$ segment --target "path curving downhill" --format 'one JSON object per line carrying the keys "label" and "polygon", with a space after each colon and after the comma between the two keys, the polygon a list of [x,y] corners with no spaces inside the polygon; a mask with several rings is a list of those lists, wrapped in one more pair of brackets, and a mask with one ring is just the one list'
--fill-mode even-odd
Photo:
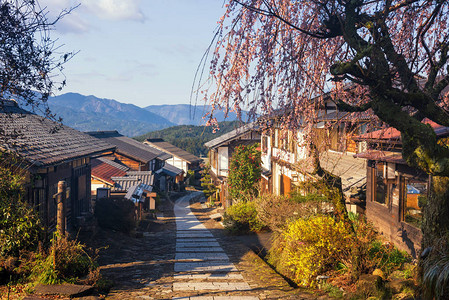
{"label": "path curving downhill", "polygon": [[190,208],[190,200],[201,195],[199,193],[192,193],[178,199],[175,203],[174,209],[176,225],[176,249],[174,269],[173,290],[180,296],[171,299],[232,300],[255,300],[260,298],[255,296],[250,285],[246,282],[240,272],[230,260],[218,242],[207,228],[195,217]]}

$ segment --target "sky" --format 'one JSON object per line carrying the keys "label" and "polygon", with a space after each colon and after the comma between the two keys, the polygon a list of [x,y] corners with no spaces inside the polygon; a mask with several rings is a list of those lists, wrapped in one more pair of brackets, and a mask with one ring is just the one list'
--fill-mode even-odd
{"label": "sky", "polygon": [[202,57],[213,38],[217,22],[224,12],[223,0],[39,0],[42,8],[46,7],[50,19],[55,17],[61,10],[80,5],[58,22],[51,36],[61,48],[57,49],[61,52],[79,51],[65,66],[64,73],[67,84],[60,93],[74,92],[86,95],[93,95],[100,98],[114,99],[124,103],[131,103],[141,107],[164,104],[185,104],[190,102],[190,94],[196,70]]}

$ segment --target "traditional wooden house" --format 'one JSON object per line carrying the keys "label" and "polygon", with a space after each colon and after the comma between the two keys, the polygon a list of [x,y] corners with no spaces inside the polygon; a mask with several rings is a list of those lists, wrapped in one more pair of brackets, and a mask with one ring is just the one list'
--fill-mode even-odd
{"label": "traditional wooden house", "polygon": [[117,159],[120,163],[125,165],[132,170],[139,171],[152,171],[154,172],[160,169],[164,166],[166,160],[171,158],[171,155],[161,151],[139,142],[131,138],[122,135],[116,131],[97,131],[95,132],[87,132],[87,134],[116,146],[116,150],[112,159]]}
{"label": "traditional wooden house", "polygon": [[172,158],[165,161],[175,167],[184,171],[184,174],[187,174],[189,170],[197,171],[201,167],[199,166],[201,159],[190,153],[171,144],[167,142],[162,139],[154,138],[156,139],[148,139],[144,141],[144,143],[158,150],[172,155]]}
{"label": "traditional wooden house", "polygon": [[167,163],[160,170],[156,171],[158,181],[157,182],[159,190],[165,192],[175,190],[180,190],[183,183],[184,175],[184,170]]}
{"label": "traditional wooden house", "polygon": [[91,187],[92,195],[96,195],[96,190],[99,188],[106,188],[113,189],[115,185],[115,181],[111,177],[117,177],[126,176],[128,170],[130,170],[129,167],[109,159],[102,157],[96,158],[91,161],[92,166],[91,173]]}
{"label": "traditional wooden house", "polygon": [[260,134],[258,125],[255,123],[250,123],[236,129],[220,136],[204,144],[209,150],[209,161],[211,168],[211,176],[215,184],[219,189],[219,197],[223,207],[227,207],[230,204],[227,198],[227,185],[226,181],[228,176],[229,169],[229,162],[236,147],[243,144],[245,145],[249,145],[260,142],[261,135]]}
{"label": "traditional wooden house", "polygon": [[43,224],[50,230],[54,230],[56,223],[56,203],[54,196],[57,192],[58,181],[65,181],[68,187],[68,196],[66,202],[66,222],[69,229],[77,224],[81,217],[91,211],[91,158],[111,153],[115,150],[115,146],[103,141],[20,108],[14,100],[1,100],[0,105],[0,129],[2,133],[0,144],[0,150],[5,153],[15,153],[23,161],[21,167],[25,170],[26,178],[25,188],[26,192],[25,198],[35,206],[43,220]]}
{"label": "traditional wooden house", "polygon": [[[427,199],[431,177],[423,172],[407,165],[401,154],[402,145],[400,132],[393,128],[389,128],[361,135],[355,139],[368,143],[368,150],[355,156],[368,160],[366,171],[367,179],[366,202],[366,216],[386,237],[400,248],[407,251],[415,257],[420,249],[422,234],[420,227],[422,223],[422,208]],[[434,130],[438,138],[445,138],[449,136],[449,128],[441,126],[428,120],[422,122],[430,124]]]}
{"label": "traditional wooden house", "polygon": [[294,186],[305,180],[313,179],[311,160],[308,143],[313,142],[318,150],[321,167],[331,173],[341,178],[343,191],[346,197],[348,209],[357,212],[363,211],[364,200],[357,196],[366,181],[366,162],[360,159],[356,159],[352,156],[359,152],[362,146],[357,144],[352,137],[365,131],[367,119],[362,116],[342,112],[338,112],[335,106],[329,103],[323,110],[322,114],[314,125],[312,137],[306,137],[301,127],[293,129],[286,128],[280,114],[270,119],[270,125],[262,134],[261,140],[262,162],[262,191],[272,193],[276,195],[289,195]]}

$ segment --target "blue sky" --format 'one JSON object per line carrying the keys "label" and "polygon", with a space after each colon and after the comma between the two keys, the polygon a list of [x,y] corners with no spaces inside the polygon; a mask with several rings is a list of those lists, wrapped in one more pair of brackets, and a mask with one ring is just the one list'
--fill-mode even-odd
{"label": "blue sky", "polygon": [[196,69],[205,51],[212,39],[217,22],[224,12],[223,0],[51,0],[40,0],[40,5],[47,8],[50,18],[63,9],[82,3],[79,7],[60,21],[51,37],[64,46],[59,51],[80,51],[65,66],[64,73],[67,79],[67,85],[61,93],[73,92],[105,98],[113,99],[143,107],[150,105],[189,103],[190,92]]}

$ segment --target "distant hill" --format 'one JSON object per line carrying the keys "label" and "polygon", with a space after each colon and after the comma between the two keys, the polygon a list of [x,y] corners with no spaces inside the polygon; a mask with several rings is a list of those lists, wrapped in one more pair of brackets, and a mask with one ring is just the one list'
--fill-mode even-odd
{"label": "distant hill", "polygon": [[131,104],[126,104],[110,99],[101,99],[94,96],[86,96],[75,93],[67,93],[59,96],[51,97],[48,102],[51,111],[63,119],[64,124],[82,131],[111,130],[117,130],[121,133],[130,137],[143,134],[150,131],[163,129],[171,126],[176,125],[163,117],[147,110]]}
{"label": "distant hill", "polygon": [[[175,105],[153,105],[143,108],[149,111],[165,118],[171,122],[180,125],[205,125],[205,121],[203,120],[203,116],[212,109],[209,105],[198,105],[196,106],[188,104],[179,104]],[[228,114],[227,118],[224,117],[224,112],[218,111],[214,113],[214,114],[218,122],[227,121],[233,121],[237,120],[236,114],[232,112]],[[244,110],[242,113],[242,121],[247,121],[247,114]]]}
{"label": "distant hill", "polygon": [[212,132],[212,127],[208,126],[181,125],[167,128],[162,130],[150,132],[140,136],[135,137],[135,139],[142,142],[146,139],[151,138],[162,138],[166,141],[197,156],[206,155],[208,150],[204,146],[205,143],[232,130],[243,125],[240,121],[226,121],[224,122],[219,122],[219,126],[220,130],[215,133]]}

